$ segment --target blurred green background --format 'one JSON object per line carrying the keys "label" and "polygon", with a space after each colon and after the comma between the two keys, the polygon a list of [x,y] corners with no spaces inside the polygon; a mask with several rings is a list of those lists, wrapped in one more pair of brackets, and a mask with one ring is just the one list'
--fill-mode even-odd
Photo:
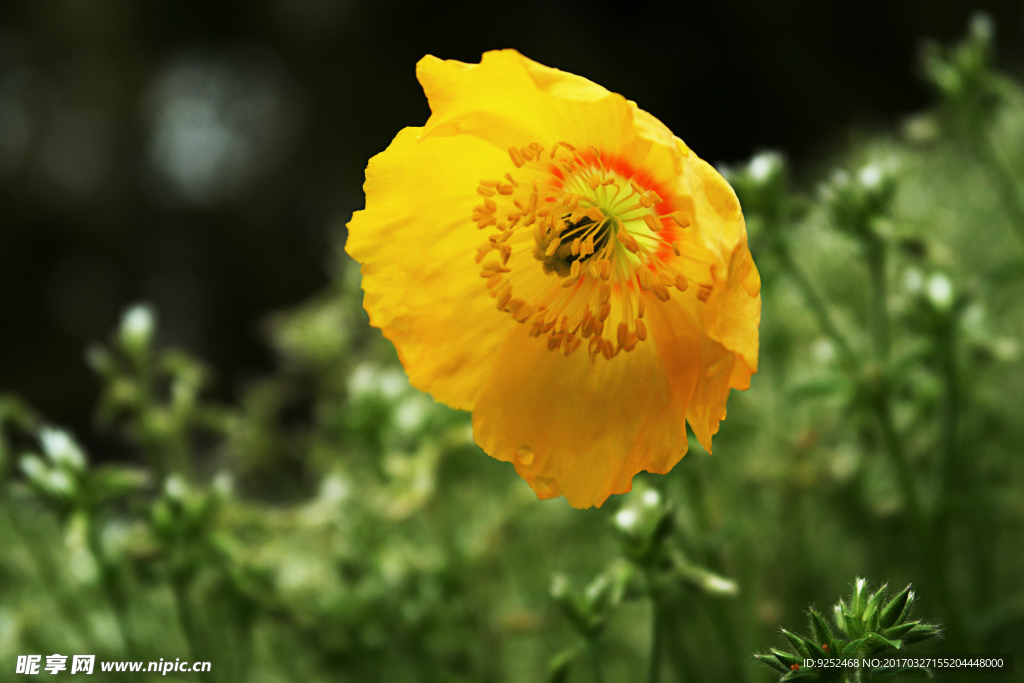
{"label": "blurred green background", "polygon": [[[716,3],[565,3],[446,5],[280,0],[221,2],[22,1],[0,6],[0,632],[0,680],[14,680],[18,654],[96,654],[99,660],[210,660],[209,674],[168,674],[167,680],[255,681],[332,680],[607,680],[766,681],[779,677],[751,655],[783,644],[778,628],[801,630],[809,604],[827,612],[856,576],[919,590],[916,616],[945,625],[945,639],[925,647],[944,652],[1012,652],[1024,638],[1022,339],[1024,335],[1024,104],[1019,83],[1024,7],[1014,2]],[[748,393],[734,393],[712,457],[696,445],[669,476],[637,476],[635,494],[611,499],[601,510],[573,511],[562,500],[539,502],[509,466],[489,459],[472,444],[468,418],[409,388],[391,346],[367,325],[355,266],[342,254],[345,221],[362,205],[362,169],[402,126],[422,124],[429,112],[413,68],[423,54],[471,61],[500,46],[583,76],[634,99],[725,172],[740,196],[764,285],[761,369]],[[987,680],[984,673],[943,671],[939,680]],[[977,8],[992,19],[968,24]]]}

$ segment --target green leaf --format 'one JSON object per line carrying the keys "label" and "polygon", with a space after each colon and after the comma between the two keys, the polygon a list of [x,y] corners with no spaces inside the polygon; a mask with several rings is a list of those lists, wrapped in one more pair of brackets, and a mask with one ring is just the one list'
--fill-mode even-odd
{"label": "green leaf", "polygon": [[820,653],[814,651],[818,648],[812,649],[812,645],[799,636],[785,629],[781,629],[782,633],[790,642],[798,654],[810,657],[818,656]]}
{"label": "green leaf", "polygon": [[581,653],[581,648],[569,648],[561,652],[552,659],[549,665],[548,683],[567,683],[569,676],[569,669],[573,662],[578,658]]}
{"label": "green leaf", "polygon": [[148,470],[123,466],[103,466],[93,471],[91,484],[98,500],[104,501],[130,493],[143,490],[152,485],[151,478]]}
{"label": "green leaf", "polygon": [[926,641],[938,637],[942,632],[941,628],[930,624],[916,623],[912,629],[903,637],[903,642],[907,645]]}
{"label": "green leaf", "polygon": [[864,633],[863,625],[857,614],[853,611],[852,607],[848,607],[846,604],[841,602],[840,604],[845,625],[845,630],[852,639],[860,638]]}
{"label": "green leaf", "polygon": [[787,669],[794,664],[802,664],[804,657],[791,653],[779,650],[774,648],[770,648],[770,653],[776,657]]}
{"label": "green leaf", "polygon": [[845,605],[841,599],[833,608],[833,620],[842,635],[848,635],[848,625],[845,618]]}
{"label": "green leaf", "polygon": [[914,595],[911,585],[908,585],[887,604],[882,610],[879,616],[879,626],[883,628],[888,628],[902,621],[904,616],[904,611],[910,603],[912,604]]}
{"label": "green leaf", "polygon": [[883,637],[876,633],[872,632],[859,639],[851,642],[844,649],[844,654],[852,655],[861,652],[868,652],[875,654],[890,649],[894,649],[898,650],[902,649],[903,643],[899,641],[890,640]]}
{"label": "green leaf", "polygon": [[894,639],[899,639],[916,626],[918,622],[909,622],[911,623],[902,624],[881,631],[881,635],[887,638]]}
{"label": "green leaf", "polygon": [[835,651],[834,637],[831,629],[826,621],[818,611],[812,608],[808,612],[810,619],[810,626],[812,634],[815,640],[815,644],[819,647],[824,644],[828,644],[830,650]]}
{"label": "green leaf", "polygon": [[784,674],[789,672],[790,668],[782,663],[776,656],[769,654],[755,654],[754,656],[762,663]]}
{"label": "green leaf", "polygon": [[866,635],[866,640],[881,649],[875,651],[880,652],[890,649],[901,650],[903,646],[903,642],[899,640],[893,640],[886,638],[875,632],[871,632]]}
{"label": "green leaf", "polygon": [[863,615],[866,605],[865,593],[867,586],[867,580],[862,578],[857,578],[855,581],[851,598],[850,611],[860,619],[863,619]]}
{"label": "green leaf", "polygon": [[870,631],[876,631],[878,624],[878,617],[879,611],[885,592],[887,585],[883,584],[868,600],[862,618],[865,630]]}

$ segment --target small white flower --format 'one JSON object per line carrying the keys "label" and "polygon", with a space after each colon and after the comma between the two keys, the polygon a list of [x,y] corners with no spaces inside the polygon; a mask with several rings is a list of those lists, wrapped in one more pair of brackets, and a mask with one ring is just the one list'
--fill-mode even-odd
{"label": "small white flower", "polygon": [[621,529],[628,532],[633,530],[638,520],[637,512],[631,508],[626,508],[619,511],[615,516],[615,522]]}

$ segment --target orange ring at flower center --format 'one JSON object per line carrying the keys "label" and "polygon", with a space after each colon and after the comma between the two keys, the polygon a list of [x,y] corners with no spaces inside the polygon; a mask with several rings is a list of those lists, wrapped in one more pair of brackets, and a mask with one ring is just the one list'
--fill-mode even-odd
{"label": "orange ring at flower center", "polygon": [[[692,202],[677,202],[687,208],[671,210],[675,202],[624,166],[593,148],[583,153],[567,142],[558,142],[548,150],[536,143],[507,150],[515,169],[499,180],[481,180],[477,190],[484,203],[473,208],[472,217],[478,228],[495,230],[477,250],[476,261],[482,263],[481,275],[499,310],[507,312],[518,322],[531,324],[531,336],[548,335],[548,348],[570,355],[587,339],[591,362],[602,356],[610,361],[621,351],[629,352],[648,337],[644,319],[645,301],[669,302],[672,288],[684,293],[690,285],[681,268],[685,256],[681,234],[693,221]],[[699,285],[695,296],[701,303],[707,300],[711,285]],[[496,257],[484,261],[494,251]]]}

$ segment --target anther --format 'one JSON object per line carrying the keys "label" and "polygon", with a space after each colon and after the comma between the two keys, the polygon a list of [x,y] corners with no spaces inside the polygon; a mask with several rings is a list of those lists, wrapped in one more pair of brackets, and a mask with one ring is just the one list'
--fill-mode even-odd
{"label": "anther", "polygon": [[670,298],[670,294],[665,286],[659,282],[655,282],[652,288],[652,291],[659,300],[663,302],[667,302]]}
{"label": "anther", "polygon": [[[511,272],[509,268],[503,267],[495,261],[490,261],[482,265],[482,269],[481,277],[489,277],[490,273],[501,272],[506,273]],[[483,274],[487,272],[487,276]]]}
{"label": "anther", "polygon": [[585,215],[597,224],[603,221],[605,217],[603,213],[598,207],[592,207],[587,210]]}
{"label": "anther", "polygon": [[686,291],[688,287],[688,282],[686,278],[681,274],[676,274],[674,286],[680,291]]}
{"label": "anther", "polygon": [[671,214],[673,221],[677,223],[681,228],[686,228],[690,225],[690,221],[686,217],[682,211],[676,211]]}
{"label": "anther", "polygon": [[639,249],[639,246],[634,238],[626,230],[620,230],[616,233],[616,237],[621,244],[628,250],[633,253],[638,253]]}
{"label": "anther", "polygon": [[662,229],[662,225],[660,221],[650,214],[646,214],[643,218],[647,226],[652,232],[659,233]]}
{"label": "anther", "polygon": [[533,314],[534,310],[532,306],[528,305],[520,309],[518,313],[513,316],[516,321],[520,323],[525,323]]}
{"label": "anther", "polygon": [[510,302],[512,295],[512,290],[511,285],[509,282],[501,291],[500,295],[497,298],[497,306],[498,310],[506,310],[506,305]]}
{"label": "anther", "polygon": [[646,325],[642,319],[639,317],[635,319],[636,334],[639,340],[644,342],[647,338],[647,330]]}
{"label": "anther", "polygon": [[513,146],[508,149],[508,152],[512,161],[514,165],[518,168],[523,166],[525,162],[521,154],[518,149]]}
{"label": "anther", "polygon": [[581,339],[571,334],[569,334],[564,338],[562,346],[562,352],[564,356],[569,356],[581,345],[582,341]]}

